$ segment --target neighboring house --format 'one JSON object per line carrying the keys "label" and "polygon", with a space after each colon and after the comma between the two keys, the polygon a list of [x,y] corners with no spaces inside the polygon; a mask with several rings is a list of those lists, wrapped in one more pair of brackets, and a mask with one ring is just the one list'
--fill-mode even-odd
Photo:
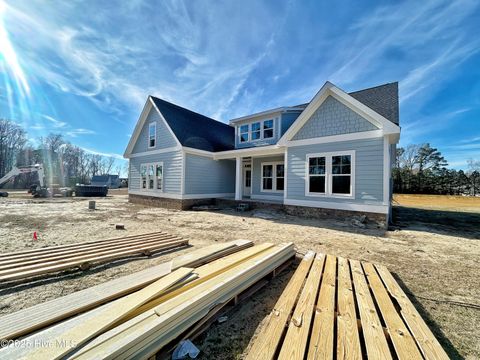
{"label": "neighboring house", "polygon": [[129,160],[129,201],[183,209],[212,199],[225,198],[239,201],[247,199],[280,204],[289,212],[315,214],[355,212],[366,213],[371,217],[384,222],[390,216],[391,202],[391,169],[400,135],[398,103],[398,83],[392,83],[351,93],[346,93],[328,81],[309,103],[291,107],[282,107],[231,120],[228,125],[157,98],[149,96],[124,155]]}
{"label": "neighboring house", "polygon": [[119,176],[117,175],[94,175],[96,176],[92,176],[91,183],[91,185],[100,186],[106,186],[110,189],[114,189],[119,188],[120,184]]}

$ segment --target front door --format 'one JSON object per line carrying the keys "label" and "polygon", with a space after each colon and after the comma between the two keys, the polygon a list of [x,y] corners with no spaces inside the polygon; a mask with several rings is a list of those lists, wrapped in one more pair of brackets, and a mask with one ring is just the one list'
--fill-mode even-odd
{"label": "front door", "polygon": [[243,180],[244,178],[243,191],[243,195],[246,196],[250,197],[251,195],[251,169],[244,169]]}

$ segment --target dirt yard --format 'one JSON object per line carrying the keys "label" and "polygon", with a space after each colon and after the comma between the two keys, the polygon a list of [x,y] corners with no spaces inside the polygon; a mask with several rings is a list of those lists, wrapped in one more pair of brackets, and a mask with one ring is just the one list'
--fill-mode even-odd
{"label": "dirt yard", "polygon": [[[352,226],[349,219],[323,220],[304,219],[277,212],[255,211],[240,213],[228,209],[214,212],[175,211],[145,207],[128,203],[126,195],[120,191],[104,199],[97,199],[97,211],[88,211],[88,199],[60,198],[45,200],[31,199],[28,195],[15,193],[10,198],[0,198],[0,252],[8,252],[32,248],[137,234],[161,230],[189,239],[191,244],[196,247],[212,243],[238,239],[250,239],[256,242],[294,242],[301,252],[311,249],[326,253],[384,264],[393,272],[444,347],[452,358],[479,359],[480,355],[480,279],[478,271],[480,260],[480,198],[472,199],[446,197],[396,196],[396,226],[389,231],[372,228],[362,229]],[[0,314],[5,314],[115,278],[162,262],[179,254],[175,253],[149,258],[134,258],[94,268],[84,272],[65,272],[58,276],[42,278],[27,284],[16,283],[0,286]],[[202,359],[238,359],[247,347],[266,314],[270,311],[292,273],[291,269],[284,272],[267,286],[229,313],[228,321],[212,326],[204,336],[195,340],[195,344],[203,351]],[[125,223],[125,231],[115,230],[115,223]],[[34,230],[39,234],[39,241],[32,240]]]}

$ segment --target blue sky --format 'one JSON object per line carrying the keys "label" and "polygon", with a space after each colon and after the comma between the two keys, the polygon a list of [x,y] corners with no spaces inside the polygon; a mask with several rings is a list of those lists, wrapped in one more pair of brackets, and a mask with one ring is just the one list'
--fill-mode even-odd
{"label": "blue sky", "polygon": [[25,125],[31,139],[52,132],[62,132],[67,139],[91,152],[110,155],[120,160],[147,96],[152,94],[222,121],[270,108],[308,102],[327,79],[346,91],[353,91],[393,81],[400,81],[401,145],[428,142],[442,151],[453,168],[465,168],[467,158],[480,159],[480,2],[473,0],[441,1],[235,1],[157,1],[154,6],[152,1],[0,1],[0,116]]}

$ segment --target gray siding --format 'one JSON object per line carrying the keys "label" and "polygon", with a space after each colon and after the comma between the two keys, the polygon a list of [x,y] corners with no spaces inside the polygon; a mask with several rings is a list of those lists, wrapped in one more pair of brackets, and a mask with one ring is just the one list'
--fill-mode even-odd
{"label": "gray siding", "polygon": [[[132,153],[140,153],[160,149],[166,148],[173,147],[177,145],[176,140],[167,127],[165,123],[161,118],[157,110],[153,106],[151,109],[142,128],[138,139],[133,148]],[[156,146],[153,148],[148,148],[148,130],[150,122],[156,122]]]}
{"label": "gray siding", "polygon": [[[175,151],[166,153],[148,155],[131,158],[130,159],[129,190],[141,190],[140,173],[140,165],[146,163],[163,162],[164,170],[164,193],[181,194],[182,157],[182,151]],[[149,190],[154,193],[155,193],[155,190]],[[158,191],[158,195],[163,192]]]}
{"label": "gray siding", "polygon": [[[237,135],[235,139],[235,148],[245,148],[252,147],[269,145],[276,144],[280,136],[280,119],[277,114],[277,116],[273,117],[272,116],[268,117],[264,117],[259,119],[250,121],[236,125],[237,129]],[[274,134],[273,138],[265,139],[266,140],[260,139],[255,141],[251,141],[243,143],[239,143],[240,126],[243,125],[248,124],[251,126],[252,123],[261,122],[261,124],[263,120],[268,120],[273,118],[274,122]]]}
{"label": "gray siding", "polygon": [[318,137],[328,136],[373,130],[377,130],[378,128],[331,96],[328,96],[324,102],[315,112],[311,117],[295,135],[292,140],[297,140],[308,139]]}
{"label": "gray siding", "polygon": [[279,161],[284,162],[284,155],[277,155],[275,156],[267,157],[253,158],[252,163],[252,188],[251,186],[252,195],[260,195],[275,196],[283,199],[283,192],[280,193],[276,192],[261,192],[261,182],[262,181],[261,177],[262,173],[261,164],[265,162],[275,162]]}
{"label": "gray siding", "polygon": [[205,194],[228,193],[235,193],[235,161],[229,160],[219,160],[217,161],[207,157],[199,156],[190,154],[186,154],[185,185],[185,194]]}
{"label": "gray siding", "polygon": [[[348,141],[333,143],[312,145],[293,147],[288,148],[287,183],[287,199],[320,201],[358,203],[359,204],[378,204],[383,202],[383,138]],[[355,199],[349,199],[322,197],[315,197],[305,196],[306,155],[312,153],[343,151],[349,150],[355,150]]]}
{"label": "gray siding", "polygon": [[281,118],[281,135],[279,136],[283,136],[284,134],[298,117],[302,113],[299,111],[295,111],[297,112],[290,112],[282,113]]}

